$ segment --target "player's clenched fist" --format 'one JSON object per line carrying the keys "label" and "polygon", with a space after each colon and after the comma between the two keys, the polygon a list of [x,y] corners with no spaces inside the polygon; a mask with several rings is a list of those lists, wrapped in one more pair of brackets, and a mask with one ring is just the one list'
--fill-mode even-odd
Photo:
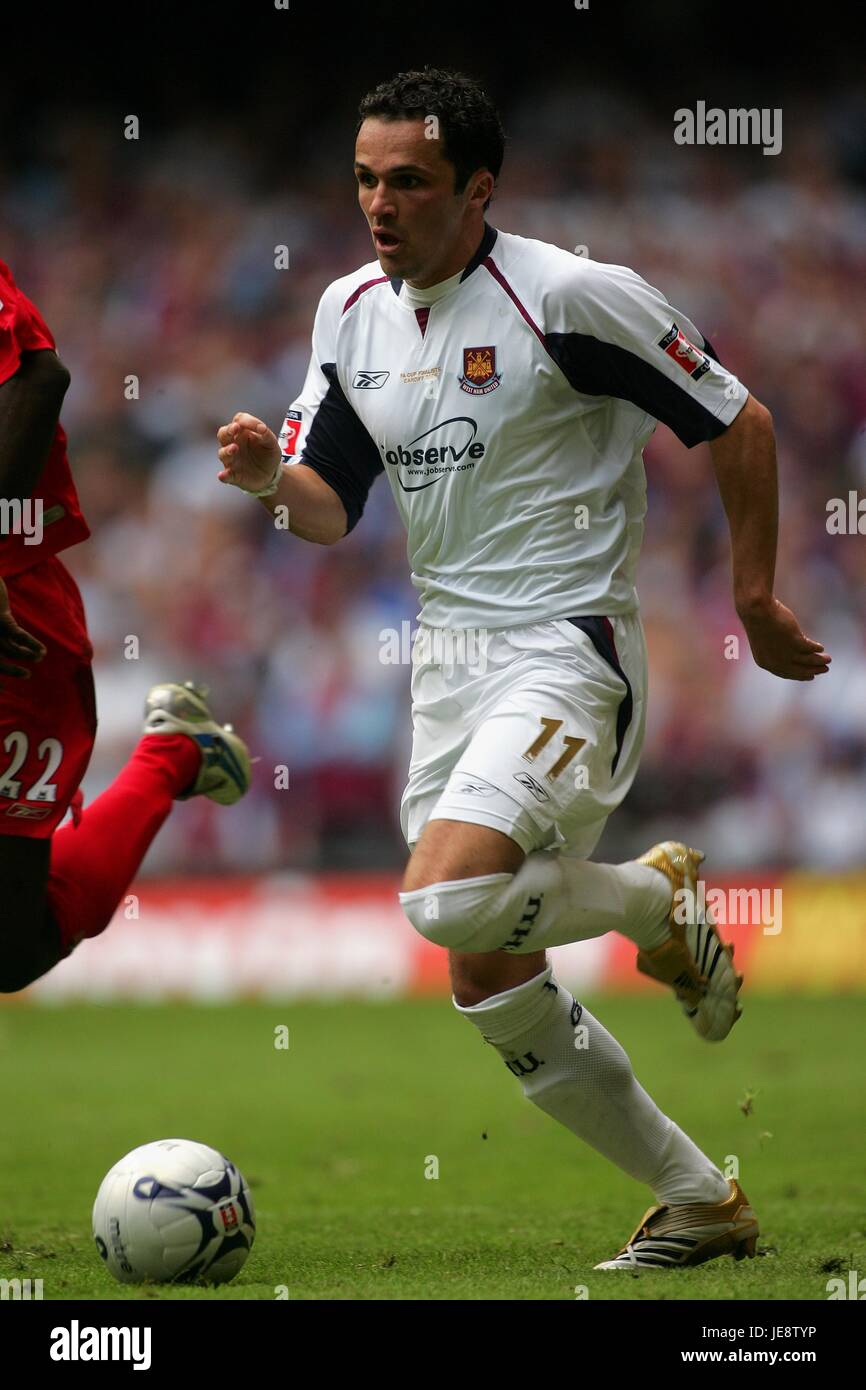
{"label": "player's clenched fist", "polygon": [[281,452],[277,438],[264,422],[245,412],[238,412],[230,423],[220,427],[216,433],[219,444],[218,456],[224,470],[218,474],[220,481],[254,493],[266,488],[273,480],[280,464]]}

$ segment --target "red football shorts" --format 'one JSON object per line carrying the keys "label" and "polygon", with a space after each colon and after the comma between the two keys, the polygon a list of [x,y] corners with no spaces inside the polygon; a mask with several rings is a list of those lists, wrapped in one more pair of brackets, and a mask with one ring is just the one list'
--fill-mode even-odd
{"label": "red football shorts", "polygon": [[55,555],[6,580],[12,614],[20,626],[43,642],[48,652],[40,662],[26,663],[31,671],[29,680],[0,674],[0,834],[41,838],[50,838],[72,804],[73,817],[80,813],[81,798],[78,788],[90,761],[96,733],[95,696],[91,664],[93,656],[80,592],[72,576]]}

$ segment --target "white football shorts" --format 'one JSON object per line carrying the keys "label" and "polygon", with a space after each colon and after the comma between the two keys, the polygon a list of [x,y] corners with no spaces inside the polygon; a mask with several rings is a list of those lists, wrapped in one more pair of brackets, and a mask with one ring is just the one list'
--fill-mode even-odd
{"label": "white football shorts", "polygon": [[586,859],[597,845],[607,819],[625,797],[636,775],[646,727],[647,648],[639,613],[617,617],[574,617],[514,628],[481,631],[419,627],[413,651],[412,693],[413,745],[408,780],[401,804],[401,825],[408,844],[413,847],[429,819],[450,819],[489,826],[513,838],[524,851],[561,847],[570,855]]}

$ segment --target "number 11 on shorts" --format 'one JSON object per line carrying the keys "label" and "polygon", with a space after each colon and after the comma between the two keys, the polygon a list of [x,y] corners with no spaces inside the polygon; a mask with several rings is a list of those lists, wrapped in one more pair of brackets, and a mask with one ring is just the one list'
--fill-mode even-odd
{"label": "number 11 on shorts", "polygon": [[[532,761],[544,750],[562,727],[563,720],[540,716],[542,731],[522,756],[525,760]],[[562,741],[566,747],[546,775],[548,780],[553,781],[563,772],[586,742],[584,738],[563,735]]]}

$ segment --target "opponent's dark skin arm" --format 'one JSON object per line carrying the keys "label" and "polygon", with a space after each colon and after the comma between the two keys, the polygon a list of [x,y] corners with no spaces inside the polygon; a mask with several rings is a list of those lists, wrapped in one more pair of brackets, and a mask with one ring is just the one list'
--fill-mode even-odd
{"label": "opponent's dark skin arm", "polygon": [[[19,370],[0,386],[0,498],[24,500],[32,495],[48,457],[63,401],[70,382],[70,373],[54,352],[46,349],[22,354]],[[41,643],[17,625],[11,613],[5,583],[0,575],[0,675],[27,678],[31,672],[19,662],[40,660],[45,650]]]}
{"label": "opponent's dark skin arm", "polygon": [[[59,930],[51,915],[45,894],[50,862],[50,840],[0,835],[0,992],[15,993],[54,966],[63,953]],[[0,498],[23,499],[33,494],[48,456],[71,375],[52,350],[23,353],[18,371],[0,386]],[[38,661],[46,652],[42,644],[18,626],[10,611],[7,589],[0,575],[0,676],[29,677],[30,671],[19,663]]]}
{"label": "opponent's dark skin arm", "polygon": [[22,354],[18,371],[0,386],[0,497],[24,499],[32,495],[48,456],[64,398],[70,382],[70,373],[53,351],[45,349]]}

